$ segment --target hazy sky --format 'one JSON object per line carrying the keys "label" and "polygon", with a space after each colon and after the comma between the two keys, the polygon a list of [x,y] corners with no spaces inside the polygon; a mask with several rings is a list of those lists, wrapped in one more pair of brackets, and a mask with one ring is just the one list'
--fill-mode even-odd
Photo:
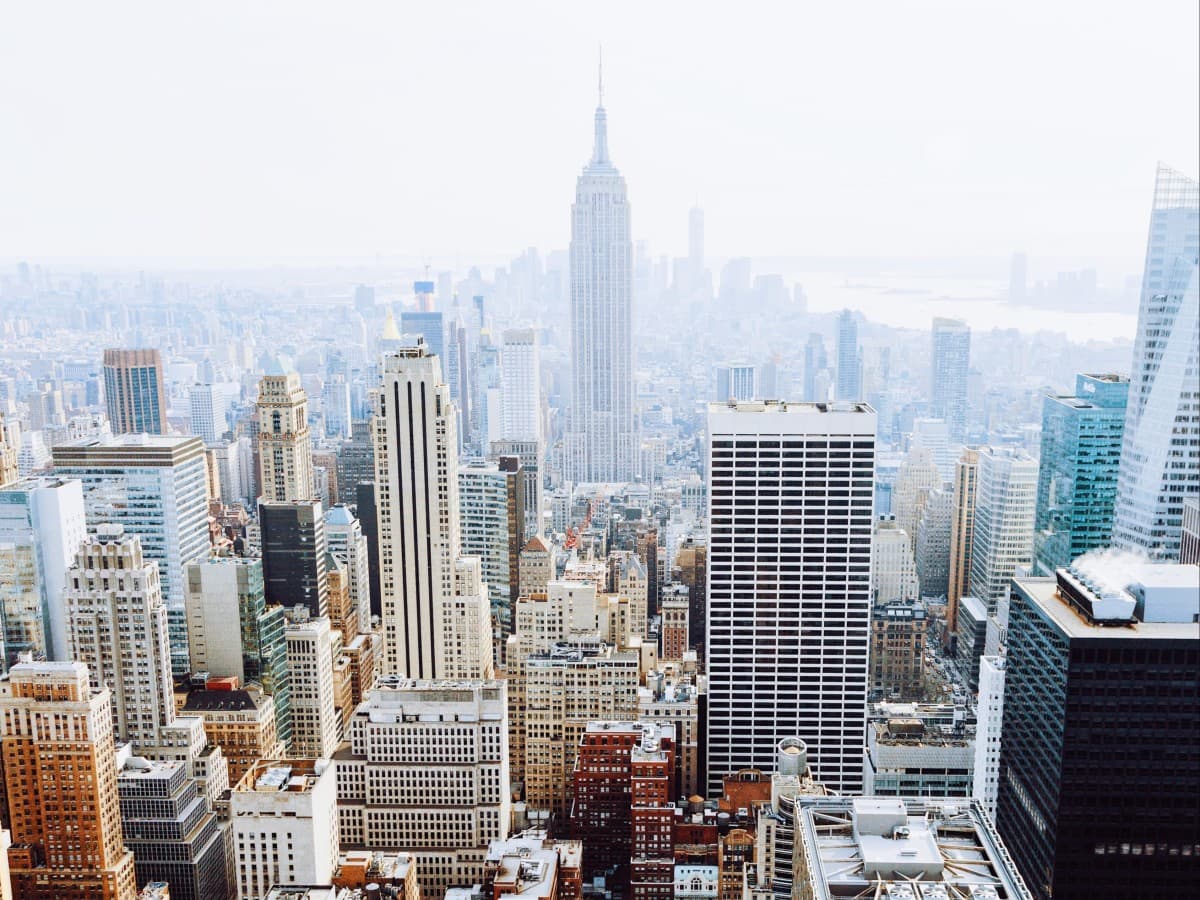
{"label": "hazy sky", "polygon": [[1037,256],[1082,257],[1110,266],[1140,267],[1156,159],[1195,174],[1200,156],[1198,3],[1158,2],[606,3],[8,3],[0,27],[0,258],[96,257],[259,258],[397,255],[452,259],[566,247],[575,176],[590,154],[598,45],[603,41],[611,155],[629,180],[635,238],[647,238],[655,252],[684,252],[687,208],[698,200],[706,211],[710,255],[1002,255],[1020,247]]}

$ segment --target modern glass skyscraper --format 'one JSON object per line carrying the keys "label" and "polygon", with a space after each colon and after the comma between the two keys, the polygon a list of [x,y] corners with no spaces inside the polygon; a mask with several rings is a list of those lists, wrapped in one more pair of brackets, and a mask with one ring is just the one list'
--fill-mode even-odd
{"label": "modern glass skyscraper", "polygon": [[1074,396],[1049,396],[1044,400],[1034,542],[1034,561],[1037,574],[1051,575],[1088,551],[1110,544],[1129,383],[1123,375],[1079,375]]}
{"label": "modern glass skyscraper", "polygon": [[1133,360],[1112,541],[1117,546],[1140,549],[1165,560],[1179,556],[1184,496],[1200,492],[1200,269],[1200,183],[1160,164],[1157,175]]}
{"label": "modern glass skyscraper", "polygon": [[632,332],[632,243],[630,233],[630,214],[625,180],[608,156],[606,112],[601,99],[595,114],[594,155],[577,180],[576,198],[572,210],[572,236],[570,249],[572,388],[570,427],[565,442],[565,475],[574,482],[621,482],[633,480],[636,473],[638,442],[634,401],[634,358]]}
{"label": "modern glass skyscraper", "polygon": [[89,438],[53,448],[56,475],[82,480],[87,524],[91,530],[104,523],[120,524],[126,534],[139,536],[144,557],[158,563],[163,595],[166,602],[173,671],[178,674],[188,671],[188,649],[185,612],[184,565],[209,554],[206,457],[203,443],[199,437],[128,434],[102,439]]}
{"label": "modern glass skyscraper", "polygon": [[445,354],[445,327],[443,313],[431,311],[403,311],[400,318],[400,329],[403,334],[420,335],[424,338],[429,354],[439,356],[444,373],[447,368]]}
{"label": "modern glass skyscraper", "polygon": [[857,323],[852,312],[847,309],[840,314],[838,320],[836,398],[840,400],[855,401],[862,399],[862,358],[857,335]]}
{"label": "modern glass skyscraper", "polygon": [[932,328],[931,383],[931,416],[946,421],[950,440],[961,444],[965,441],[966,429],[967,394],[970,350],[970,330],[963,321],[935,317]]}
{"label": "modern glass skyscraper", "polygon": [[817,778],[835,790],[850,793],[862,790],[870,625],[873,498],[876,421],[874,411],[864,404],[847,403],[822,406],[806,403],[757,402],[708,406],[709,533],[707,567],[708,752],[709,794],[720,790],[723,776],[747,767],[771,770],[780,739],[800,736],[812,750]]}
{"label": "modern glass skyscraper", "polygon": [[167,432],[167,415],[161,354],[157,349],[107,349],[103,356],[103,370],[108,418],[114,433],[140,433],[163,434]]}
{"label": "modern glass skyscraper", "polygon": [[1016,578],[1012,592],[1004,689],[996,825],[1034,896],[1042,900],[1114,900],[1135,897],[1175,897],[1193,893],[1200,877],[1196,800],[1200,787],[1200,748],[1194,738],[1200,726],[1200,637],[1193,619],[1198,599],[1196,568],[1146,563],[1121,570],[1109,560],[1098,567],[1059,572],[1055,578]]}

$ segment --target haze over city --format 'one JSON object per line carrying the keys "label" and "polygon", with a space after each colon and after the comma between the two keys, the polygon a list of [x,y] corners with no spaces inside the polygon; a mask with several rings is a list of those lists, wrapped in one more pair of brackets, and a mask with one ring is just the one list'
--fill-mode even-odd
{"label": "haze over city", "polygon": [[679,3],[23,4],[0,17],[0,647],[0,900],[1120,900],[1190,896],[1200,876],[1200,12],[1195,3]]}

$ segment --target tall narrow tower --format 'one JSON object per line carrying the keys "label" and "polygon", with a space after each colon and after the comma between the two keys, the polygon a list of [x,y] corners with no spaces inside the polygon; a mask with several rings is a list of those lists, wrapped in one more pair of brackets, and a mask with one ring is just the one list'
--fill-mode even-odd
{"label": "tall narrow tower", "polygon": [[970,347],[970,329],[963,321],[939,317],[933,320],[932,335],[930,410],[933,417],[945,420],[951,441],[961,443],[966,439],[967,395]]}
{"label": "tall narrow tower", "polygon": [[264,375],[260,381],[257,404],[259,419],[259,447],[262,500],[268,502],[294,502],[311,500],[314,496],[310,433],[307,418],[307,397],[297,373],[277,370]]}
{"label": "tall narrow tower", "polygon": [[601,85],[600,102],[595,113],[594,155],[577,180],[576,197],[572,210],[572,235],[570,249],[572,380],[571,418],[566,441],[565,474],[574,482],[620,482],[634,479],[638,444],[634,399],[634,362],[632,328],[632,246],[626,182],[608,156],[607,125]]}
{"label": "tall narrow tower", "polygon": [[418,678],[439,678],[446,669],[441,647],[447,601],[454,593],[454,561],[460,547],[457,417],[441,372],[440,359],[429,354],[422,339],[413,346],[385,355],[373,421],[385,652],[384,672]]}
{"label": "tall narrow tower", "polygon": [[1163,559],[1179,558],[1184,496],[1200,492],[1200,356],[1200,190],[1200,183],[1160,164],[1157,175],[1126,414],[1112,542],[1116,546],[1140,549]]}

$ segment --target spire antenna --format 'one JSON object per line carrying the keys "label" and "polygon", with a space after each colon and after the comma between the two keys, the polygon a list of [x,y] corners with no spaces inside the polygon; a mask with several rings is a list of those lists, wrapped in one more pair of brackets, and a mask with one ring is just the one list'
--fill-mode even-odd
{"label": "spire antenna", "polygon": [[598,84],[598,105],[603,107],[603,48],[602,43],[599,46]]}

